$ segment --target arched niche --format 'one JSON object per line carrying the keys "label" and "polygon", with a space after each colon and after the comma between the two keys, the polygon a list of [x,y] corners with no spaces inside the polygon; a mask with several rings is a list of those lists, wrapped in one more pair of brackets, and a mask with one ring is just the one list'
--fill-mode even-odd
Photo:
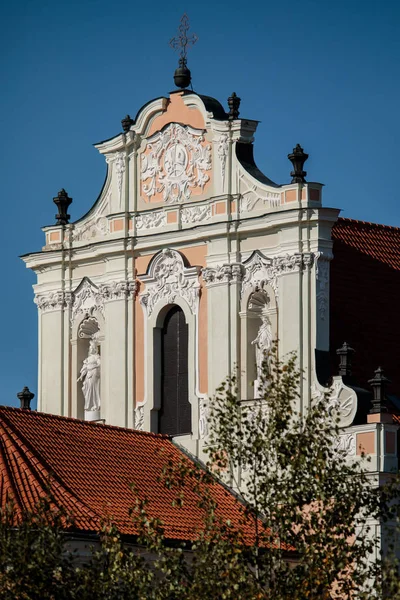
{"label": "arched niche", "polygon": [[[97,353],[101,356],[101,338],[100,327],[97,319],[93,316],[87,316],[79,323],[76,348],[77,372],[79,377],[82,366],[89,353],[90,343],[93,342],[96,348]],[[76,396],[77,408],[77,417],[88,420],[100,419],[100,411],[84,411],[85,400],[83,392],[83,382],[77,378],[76,384],[77,386]],[[100,394],[101,392],[101,380],[100,382]]]}
{"label": "arched niche", "polygon": [[269,329],[269,335],[273,342],[277,343],[278,337],[278,313],[275,293],[270,284],[264,284],[261,286],[255,286],[250,289],[247,289],[242,299],[242,309],[240,314],[241,320],[241,396],[243,400],[254,398],[257,391],[254,384],[257,380],[257,348],[259,344],[257,341],[262,327]]}

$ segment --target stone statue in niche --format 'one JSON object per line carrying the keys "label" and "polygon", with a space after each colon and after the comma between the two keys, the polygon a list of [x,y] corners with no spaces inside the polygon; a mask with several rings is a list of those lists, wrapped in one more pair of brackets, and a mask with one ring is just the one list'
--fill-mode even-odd
{"label": "stone statue in niche", "polygon": [[272,331],[271,322],[265,311],[262,311],[261,316],[261,324],[259,327],[257,337],[251,342],[255,347],[256,361],[257,377],[254,383],[254,396],[257,398],[261,389],[263,368],[263,364],[268,358],[272,345]]}
{"label": "stone statue in niche", "polygon": [[92,338],[89,343],[89,348],[88,357],[83,362],[78,381],[82,381],[82,389],[85,401],[84,408],[87,411],[96,411],[100,410],[100,370],[101,360],[98,351],[98,345],[96,339]]}

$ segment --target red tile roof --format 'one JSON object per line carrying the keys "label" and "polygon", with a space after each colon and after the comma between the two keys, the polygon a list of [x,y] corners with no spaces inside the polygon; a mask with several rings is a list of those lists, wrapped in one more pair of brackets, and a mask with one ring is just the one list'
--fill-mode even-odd
{"label": "red tile roof", "polygon": [[[0,498],[2,507],[12,497],[20,509],[32,508],[40,497],[45,496],[50,474],[52,483],[51,490],[58,506],[63,506],[74,512],[77,527],[82,530],[95,531],[99,529],[102,516],[111,516],[123,534],[135,534],[135,528],[128,515],[129,508],[134,505],[134,496],[129,484],[135,484],[142,498],[148,498],[149,515],[163,520],[166,538],[191,540],[202,525],[203,514],[198,505],[198,495],[186,488],[183,508],[173,507],[172,503],[175,493],[167,489],[158,479],[168,459],[178,464],[184,455],[167,436],[159,435],[36,412],[7,407],[0,407]],[[232,524],[238,523],[241,513],[238,499],[217,482],[212,488],[212,493],[217,501],[221,516],[231,520]]]}
{"label": "red tile roof", "polygon": [[353,373],[364,387],[368,387],[367,380],[373,377],[374,370],[381,365],[392,382],[392,391],[400,395],[400,315],[398,307],[400,292],[400,228],[393,227],[349,219],[339,218],[332,230],[333,248],[334,259],[331,264],[330,321],[331,357],[333,372],[337,372],[337,358],[334,351],[346,340],[356,351],[353,363]]}

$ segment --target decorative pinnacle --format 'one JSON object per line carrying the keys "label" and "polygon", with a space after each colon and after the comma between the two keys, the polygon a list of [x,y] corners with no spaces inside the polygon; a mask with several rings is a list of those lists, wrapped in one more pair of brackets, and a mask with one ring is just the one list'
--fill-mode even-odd
{"label": "decorative pinnacle", "polygon": [[351,376],[352,372],[352,356],[355,351],[347,342],[344,342],[341,348],[337,349],[336,352],[340,359],[339,368],[339,375],[343,377],[347,377]]}
{"label": "decorative pinnacle", "polygon": [[373,394],[372,407],[370,411],[371,414],[376,413],[384,413],[389,412],[386,405],[385,390],[386,385],[391,381],[384,376],[382,367],[377,367],[379,368],[375,371],[374,378],[368,381],[369,385],[373,388]]}
{"label": "decorative pinnacle", "polygon": [[187,66],[187,53],[189,46],[193,46],[197,42],[198,38],[196,34],[188,37],[187,33],[189,29],[189,20],[187,15],[185,12],[182,17],[178,31],[178,35],[170,40],[170,47],[179,52],[179,65],[174,74],[174,81],[176,86],[183,89],[188,87],[191,82],[191,73]]}
{"label": "decorative pinnacle", "polygon": [[55,217],[57,220],[57,225],[65,225],[69,223],[70,216],[67,212],[69,206],[72,202],[72,198],[70,198],[64,188],[59,191],[57,197],[53,198],[53,202],[57,205],[58,213]]}
{"label": "decorative pinnacle", "polygon": [[[169,43],[171,48],[179,52],[180,59],[182,59],[186,67],[187,60],[187,53],[189,46],[194,46],[198,40],[198,36],[193,33],[189,38],[187,34],[190,28],[188,15],[185,12],[181,18],[177,36],[171,39]],[[178,62],[181,64],[181,61]]]}
{"label": "decorative pinnacle", "polygon": [[292,177],[291,183],[304,183],[307,172],[303,171],[303,167],[309,156],[308,154],[304,153],[303,148],[298,143],[292,153],[288,155],[288,159],[292,162],[293,170],[290,174]]}
{"label": "decorative pinnacle", "polygon": [[135,124],[134,123],[134,120],[131,118],[129,114],[127,114],[121,121],[122,127],[124,132],[127,133],[130,129],[131,125]]}
{"label": "decorative pinnacle", "polygon": [[31,410],[30,403],[33,398],[34,398],[35,394],[32,393],[27,386],[25,386],[22,391],[17,394],[18,399],[19,399],[21,404],[20,407],[22,409]]}
{"label": "decorative pinnacle", "polygon": [[229,120],[234,120],[238,119],[239,113],[239,109],[241,100],[234,91],[231,96],[228,98],[229,116],[228,115]]}

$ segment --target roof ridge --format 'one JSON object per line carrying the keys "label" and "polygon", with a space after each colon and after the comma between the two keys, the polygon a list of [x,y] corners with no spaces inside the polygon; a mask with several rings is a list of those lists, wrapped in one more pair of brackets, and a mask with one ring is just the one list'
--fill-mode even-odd
{"label": "roof ridge", "polygon": [[170,440],[172,439],[170,435],[145,431],[127,427],[123,427],[104,423],[95,422],[77,418],[58,415],[35,410],[28,410],[10,406],[0,405],[0,417],[3,412],[15,412],[33,419],[37,417],[58,421],[57,420],[64,422],[66,421],[74,423],[79,423],[86,426],[109,429],[128,432],[134,434]]}
{"label": "roof ridge", "polygon": [[343,221],[354,224],[372,226],[372,227],[383,228],[392,230],[396,230],[400,232],[400,227],[371,222],[345,217],[339,217],[337,222],[343,222]]}

